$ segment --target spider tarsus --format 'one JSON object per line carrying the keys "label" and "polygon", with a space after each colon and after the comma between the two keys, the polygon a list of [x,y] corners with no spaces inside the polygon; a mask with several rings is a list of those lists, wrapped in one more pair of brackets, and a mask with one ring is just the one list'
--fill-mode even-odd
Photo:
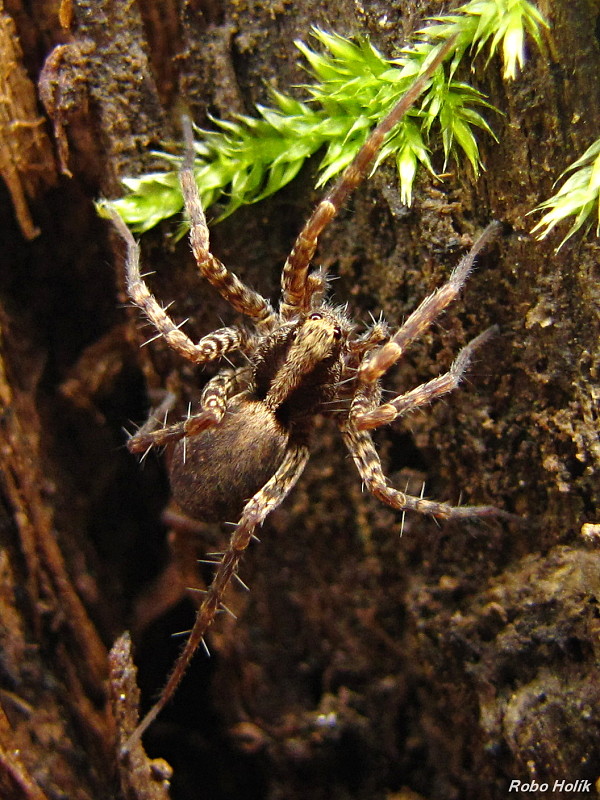
{"label": "spider tarsus", "polygon": [[181,115],[181,125],[184,138],[184,156],[182,164],[182,170],[189,170],[193,171],[195,150],[193,131],[193,124],[190,116],[185,113]]}
{"label": "spider tarsus", "polygon": [[455,378],[457,386],[471,363],[474,352],[499,333],[499,327],[494,324],[469,342],[458,354],[450,368],[450,372]]}

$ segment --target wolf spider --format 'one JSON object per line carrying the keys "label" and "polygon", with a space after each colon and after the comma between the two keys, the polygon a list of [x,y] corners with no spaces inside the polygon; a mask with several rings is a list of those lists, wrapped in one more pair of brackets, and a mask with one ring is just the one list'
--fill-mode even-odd
{"label": "wolf spider", "polygon": [[164,425],[161,419],[174,401],[169,397],[127,444],[132,453],[167,444],[170,450],[170,475],[173,498],[185,513],[202,520],[239,519],[226,550],[215,564],[216,573],[198,611],[195,624],[158,702],[141,722],[124,749],[128,751],[173,695],[194,653],[223,603],[224,593],[255,530],[272,510],[281,504],[299,478],[309,458],[309,433],[316,414],[334,418],[366,488],[380,500],[398,511],[412,510],[443,519],[462,519],[504,514],[492,506],[454,506],[406,494],[389,486],[369,431],[391,422],[404,413],[423,406],[457,387],[475,352],[491,332],[484,332],[462,349],[448,372],[384,403],[379,379],[400,359],[406,349],[460,293],[478,253],[495,235],[499,224],[490,224],[449,276],[448,282],[424,300],[392,336],[383,322],[376,322],[360,336],[344,309],[327,301],[327,277],[323,271],[309,269],[321,233],[368,171],[387,134],[412,105],[450,48],[446,45],[372,134],[333,188],[317,206],[300,233],[282,270],[280,305],[276,311],[269,301],[240,281],[209,250],[209,235],[193,172],[192,124],[184,122],[187,147],[180,178],[190,229],[190,242],[200,273],[236,311],[251,319],[251,329],[237,325],[221,328],[194,343],[169,316],[148,289],[139,269],[139,248],[125,224],[114,214],[114,223],[127,245],[126,281],[130,299],[175,352],[198,365],[238,352],[245,354],[246,366],[222,370],[204,387],[198,409],[178,424]]}

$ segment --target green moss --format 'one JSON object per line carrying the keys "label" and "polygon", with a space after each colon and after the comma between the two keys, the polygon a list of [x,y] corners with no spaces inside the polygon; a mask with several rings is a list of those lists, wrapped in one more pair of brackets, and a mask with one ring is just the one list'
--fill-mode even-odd
{"label": "green moss", "polygon": [[532,230],[541,239],[546,237],[556,225],[571,217],[575,218],[571,228],[558,246],[557,250],[582,227],[587,230],[596,222],[596,235],[600,235],[600,139],[598,139],[562,174],[561,179],[572,172],[556,193],[537,207],[534,211],[545,211],[544,215]]}
{"label": "green moss", "polygon": [[[446,159],[467,160],[476,174],[482,166],[475,131],[479,129],[494,136],[480,110],[492,107],[481,93],[468,84],[453,78],[459,63],[467,52],[474,60],[488,43],[488,59],[501,48],[506,79],[512,79],[524,61],[524,40],[526,32],[541,46],[541,29],[548,26],[537,9],[525,0],[473,0],[449,15],[437,17],[417,33],[415,41],[394,60],[385,59],[365,38],[354,41],[315,28],[312,34],[321,47],[317,51],[300,42],[295,42],[307,63],[312,82],[304,87],[309,99],[305,103],[279,92],[271,93],[272,106],[257,106],[258,117],[238,115],[231,121],[213,119],[215,130],[196,130],[196,177],[205,209],[220,201],[220,220],[244,204],[255,203],[279,190],[293,179],[309,156],[323,150],[317,186],[323,185],[350,163],[372,130],[410,86],[436,45],[457,34],[457,41],[446,65],[439,68],[418,104],[409,111],[388,138],[375,164],[393,156],[397,166],[402,202],[410,205],[414,179],[419,165],[434,173],[430,157],[430,141],[438,136]],[[183,203],[176,174],[182,158],[166,153],[155,153],[169,164],[170,170],[123,180],[127,195],[111,204],[133,229],[140,233],[181,210]]]}

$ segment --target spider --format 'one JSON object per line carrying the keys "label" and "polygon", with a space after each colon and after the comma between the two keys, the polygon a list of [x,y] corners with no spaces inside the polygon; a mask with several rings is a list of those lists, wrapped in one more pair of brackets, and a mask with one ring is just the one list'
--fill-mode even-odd
{"label": "spider", "polygon": [[231,519],[234,514],[238,521],[199,610],[193,629],[159,699],[140,724],[124,748],[128,750],[172,697],[191,659],[223,603],[224,593],[257,527],[284,500],[298,480],[309,458],[311,425],[317,413],[334,418],[365,486],[375,497],[398,511],[412,510],[443,519],[461,519],[504,514],[493,506],[454,506],[402,493],[388,484],[370,432],[456,388],[475,351],[491,334],[487,330],[462,349],[447,373],[383,403],[380,380],[410,345],[460,293],[477,255],[496,234],[499,223],[490,224],[451,274],[448,282],[424,300],[397,331],[390,335],[387,326],[378,320],[360,336],[345,310],[327,300],[327,277],[321,269],[309,269],[320,234],[367,173],[386,136],[415,101],[453,43],[439,49],[438,53],[385,119],[372,132],[359,153],[305,223],[284,266],[281,281],[281,300],[277,310],[262,296],[244,284],[210,252],[208,230],[193,172],[192,123],[184,119],[186,151],[180,175],[185,207],[190,223],[190,242],[200,273],[236,311],[250,319],[251,327],[233,326],[221,328],[194,343],[175,323],[150,292],[139,270],[139,247],[125,224],[113,213],[113,221],[127,246],[126,279],[130,299],[175,352],[195,364],[203,364],[239,351],[247,357],[244,367],[221,370],[203,389],[198,409],[178,424],[164,425],[161,420],[175,400],[169,396],[127,444],[132,453],[167,444],[170,451],[170,480],[174,500],[186,514],[205,521]]}

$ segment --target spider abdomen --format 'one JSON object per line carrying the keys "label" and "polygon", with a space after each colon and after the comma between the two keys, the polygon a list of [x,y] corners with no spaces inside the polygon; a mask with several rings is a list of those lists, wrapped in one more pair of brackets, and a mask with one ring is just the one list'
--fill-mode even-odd
{"label": "spider abdomen", "polygon": [[281,463],[288,444],[289,434],[263,402],[239,395],[229,405],[223,420],[215,427],[181,441],[175,445],[170,462],[170,479],[174,499],[186,514],[203,521],[237,520],[244,505],[273,475]]}

